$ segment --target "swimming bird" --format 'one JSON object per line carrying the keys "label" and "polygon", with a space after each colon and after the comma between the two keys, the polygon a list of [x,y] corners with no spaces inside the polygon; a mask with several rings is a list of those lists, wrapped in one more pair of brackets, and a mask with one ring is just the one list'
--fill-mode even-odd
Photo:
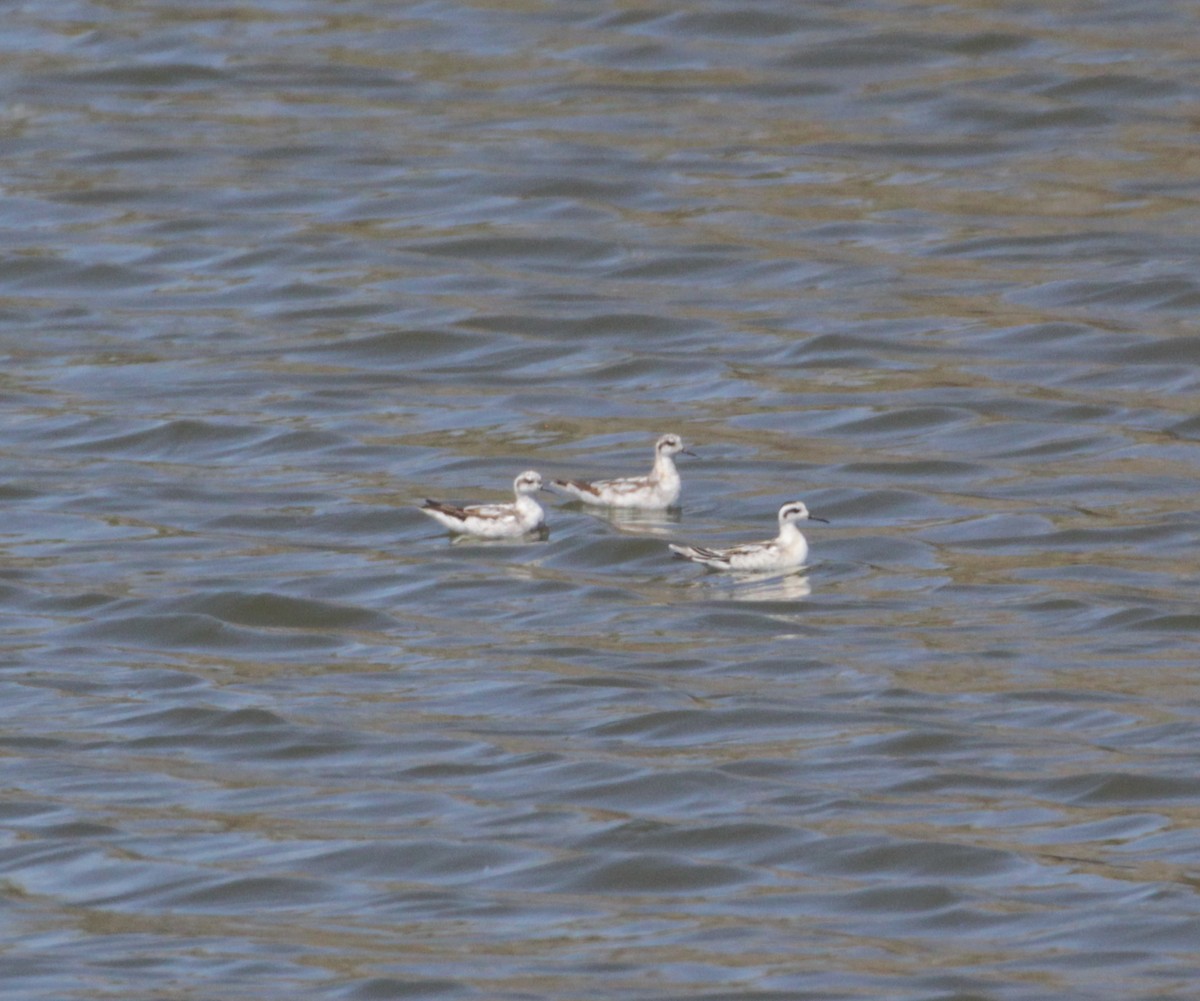
{"label": "swimming bird", "polygon": [[552,480],[553,486],[590,505],[651,510],[661,510],[673,506],[680,496],[681,481],[672,457],[679,453],[696,455],[684,447],[682,440],[677,434],[667,433],[656,441],[654,466],[646,476],[587,481],[583,480]]}
{"label": "swimming bird", "polygon": [[506,504],[490,504],[459,507],[428,498],[420,510],[436,520],[452,532],[485,538],[513,538],[532,532],[544,523],[545,512],[532,495],[544,488],[541,474],[531,470],[521,473],[514,481],[515,502]]}
{"label": "swimming bird", "polygon": [[783,505],[778,513],[779,535],[773,540],[746,544],[726,549],[711,549],[699,546],[670,544],[669,548],[679,556],[716,569],[751,570],[777,570],[802,566],[806,561],[809,547],[806,539],[796,527],[795,522],[805,520],[827,522],[826,519],[811,515],[803,502],[794,501]]}

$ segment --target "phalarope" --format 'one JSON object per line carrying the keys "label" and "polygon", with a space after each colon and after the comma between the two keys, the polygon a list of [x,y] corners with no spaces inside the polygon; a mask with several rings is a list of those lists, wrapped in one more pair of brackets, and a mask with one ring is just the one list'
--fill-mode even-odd
{"label": "phalarope", "polygon": [[681,489],[681,480],[671,457],[679,453],[695,455],[684,447],[682,440],[677,434],[664,434],[655,444],[655,460],[651,472],[646,476],[589,481],[579,480],[553,480],[552,485],[587,504],[620,508],[659,510],[671,507],[678,499]]}
{"label": "phalarope", "polygon": [[544,488],[542,478],[536,471],[525,471],[514,480],[515,502],[507,504],[490,504],[459,507],[427,498],[420,510],[436,520],[452,532],[486,538],[513,538],[532,532],[544,523],[545,511],[531,495]]}
{"label": "phalarope", "polygon": [[803,502],[795,501],[783,505],[778,514],[779,534],[775,540],[746,544],[726,549],[713,549],[697,546],[670,544],[669,548],[679,556],[716,569],[751,570],[767,570],[786,569],[804,565],[808,554],[808,544],[804,536],[795,526],[795,522],[805,520],[827,522],[826,519],[811,515]]}

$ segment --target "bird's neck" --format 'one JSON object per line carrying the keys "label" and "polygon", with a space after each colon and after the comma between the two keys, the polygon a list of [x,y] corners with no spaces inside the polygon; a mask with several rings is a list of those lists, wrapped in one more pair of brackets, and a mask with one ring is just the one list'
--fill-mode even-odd
{"label": "bird's neck", "polygon": [[800,544],[805,544],[804,536],[792,521],[781,524],[777,542],[783,547],[789,549],[795,548]]}
{"label": "bird's neck", "polygon": [[516,497],[515,505],[519,511],[527,515],[539,515],[543,513],[542,507],[534,497],[528,494],[520,493]]}
{"label": "bird's neck", "polygon": [[788,561],[797,564],[803,564],[807,562],[809,550],[807,540],[796,526],[790,522],[781,525],[780,532],[776,545]]}
{"label": "bird's neck", "polygon": [[659,451],[656,455],[651,477],[658,482],[668,482],[678,478],[678,473],[672,458],[669,454]]}

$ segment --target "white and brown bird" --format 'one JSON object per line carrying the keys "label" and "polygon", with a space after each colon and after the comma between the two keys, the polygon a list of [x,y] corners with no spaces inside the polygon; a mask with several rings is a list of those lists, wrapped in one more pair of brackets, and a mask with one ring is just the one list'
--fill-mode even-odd
{"label": "white and brown bird", "polygon": [[681,491],[681,481],[673,459],[676,454],[696,455],[684,447],[680,435],[669,433],[661,436],[656,442],[654,464],[650,473],[645,476],[594,480],[553,480],[551,485],[588,505],[630,509],[660,510],[672,507],[678,499]]}
{"label": "white and brown bird", "polygon": [[514,482],[515,501],[511,503],[476,505],[460,507],[427,498],[420,510],[436,520],[452,532],[484,538],[514,538],[530,533],[544,524],[545,512],[532,495],[543,488],[542,476],[534,471],[526,471],[517,476]]}
{"label": "white and brown bird", "polygon": [[789,569],[805,565],[809,549],[807,541],[794,522],[805,520],[827,522],[826,519],[811,515],[803,502],[794,501],[783,505],[778,513],[779,535],[773,540],[746,544],[725,549],[714,549],[698,546],[670,544],[669,548],[678,556],[703,564],[714,569],[752,571]]}

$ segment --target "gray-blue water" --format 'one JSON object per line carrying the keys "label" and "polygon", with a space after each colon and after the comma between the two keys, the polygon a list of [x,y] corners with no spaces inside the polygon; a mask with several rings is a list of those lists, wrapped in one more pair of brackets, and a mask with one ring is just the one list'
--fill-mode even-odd
{"label": "gray-blue water", "polygon": [[[0,450],[0,699],[0,978],[6,999],[705,1001],[1192,1001],[1200,992],[1199,517],[1200,24],[1195,3],[847,2],[238,2],[67,0],[9,5],[0,28]],[[684,503],[674,519],[615,521],[549,498],[549,536],[516,544],[455,544],[415,507],[424,498],[504,500],[518,471],[584,477],[645,472],[660,432],[678,431],[703,457],[682,459]],[[770,579],[729,577],[668,558],[668,540],[717,544],[770,537],[779,505],[798,498],[831,522],[811,526],[808,573]]]}

